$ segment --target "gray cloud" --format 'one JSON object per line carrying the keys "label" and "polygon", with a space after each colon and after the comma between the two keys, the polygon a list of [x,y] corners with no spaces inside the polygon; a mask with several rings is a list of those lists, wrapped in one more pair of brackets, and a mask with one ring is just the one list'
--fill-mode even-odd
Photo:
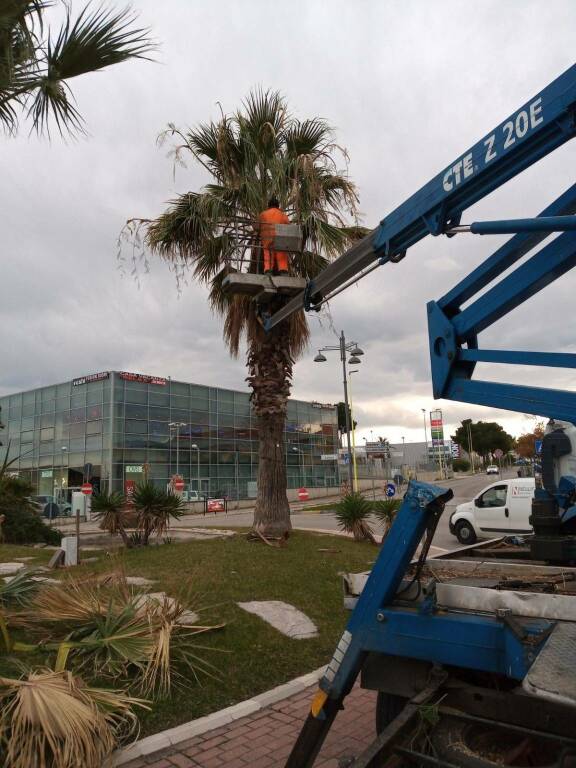
{"label": "gray cloud", "polygon": [[[156,135],[171,121],[184,127],[219,115],[219,106],[232,111],[254,84],[281,89],[298,115],[322,115],[337,127],[337,138],[350,152],[350,173],[358,185],[365,224],[374,225],[449,162],[572,63],[576,8],[570,0],[544,4],[537,0],[508,0],[505,14],[498,0],[475,3],[473,16],[466,1],[294,2],[284,7],[258,0],[242,3],[137,0],[135,6],[161,43],[158,65],[136,62],[79,80],[73,87],[90,132],[89,138],[67,143],[21,137],[0,142],[2,237],[0,292],[0,394],[102,369],[131,369],[222,386],[244,387],[244,360],[231,361],[222,343],[219,321],[211,316],[203,287],[188,285],[178,297],[173,276],[157,261],[137,286],[129,276],[120,277],[116,260],[116,238],[127,217],[156,215],[175,193],[200,186],[206,179],[203,171],[192,166],[173,175],[167,149],[155,146]],[[331,302],[332,324],[362,344],[367,354],[353,386],[361,425],[398,436],[400,430],[420,430],[420,407],[431,408],[425,307],[428,300],[438,298],[501,243],[501,238],[461,237],[423,240],[400,264],[385,267]],[[567,276],[483,336],[483,346],[571,350],[574,344],[567,318],[575,277]],[[474,207],[465,220],[534,215],[572,183],[576,149],[567,145]],[[313,337],[310,355],[295,366],[294,396],[334,401],[341,398],[341,377],[336,357],[322,367],[311,363],[314,348],[336,342],[330,323],[311,318]],[[469,414],[476,418],[508,417],[511,428],[522,429],[523,417],[442,402],[450,424]],[[527,373],[488,370],[485,375],[521,382]],[[572,388],[572,375],[560,371],[551,385]],[[530,370],[530,380],[550,386],[550,377]]]}

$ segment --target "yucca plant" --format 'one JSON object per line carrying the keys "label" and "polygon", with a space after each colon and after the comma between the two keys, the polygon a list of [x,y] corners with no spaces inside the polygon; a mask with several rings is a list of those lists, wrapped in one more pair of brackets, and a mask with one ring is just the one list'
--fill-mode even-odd
{"label": "yucca plant", "polygon": [[372,509],[373,513],[383,526],[383,532],[382,541],[384,540],[389,530],[402,503],[400,499],[389,498],[372,502]]}
{"label": "yucca plant", "polygon": [[141,541],[144,546],[148,544],[150,536],[154,534],[160,536],[167,532],[171,518],[178,519],[184,514],[185,505],[181,497],[171,492],[164,490],[148,482],[136,486],[132,499],[134,509],[137,515],[137,521],[138,531],[141,535]]}
{"label": "yucca plant", "polygon": [[353,534],[355,541],[363,541],[367,540],[375,544],[376,542],[369,520],[372,509],[371,503],[361,494],[357,492],[353,492],[344,496],[335,508],[335,515],[339,528],[344,531]]}
{"label": "yucca plant", "polygon": [[114,691],[90,688],[70,672],[58,672],[48,669],[28,672],[22,679],[0,677],[0,750],[3,755],[5,768],[100,768],[122,738],[127,736],[137,728],[137,720],[132,707],[146,707],[147,703],[120,690]]}
{"label": "yucca plant", "polygon": [[125,546],[129,547],[133,546],[126,530],[126,500],[123,494],[116,492],[109,493],[101,491],[92,497],[91,506],[91,515],[96,519],[100,521],[100,528],[107,531],[112,535],[120,535]]}

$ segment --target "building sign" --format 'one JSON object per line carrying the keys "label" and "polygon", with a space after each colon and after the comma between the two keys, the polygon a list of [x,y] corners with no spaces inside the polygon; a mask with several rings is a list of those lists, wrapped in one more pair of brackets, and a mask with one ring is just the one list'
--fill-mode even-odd
{"label": "building sign", "polygon": [[336,406],[329,404],[322,403],[315,401],[313,401],[309,404],[314,408],[321,409],[332,410],[336,408]]}
{"label": "building sign", "polygon": [[129,381],[151,384],[166,386],[167,382],[165,378],[139,374],[127,372],[119,372],[119,377],[124,380]]}
{"label": "building sign", "polygon": [[321,461],[334,461],[338,459],[338,454],[322,454],[321,457]]}
{"label": "building sign", "polygon": [[133,474],[139,474],[143,473],[143,465],[126,465],[125,469],[126,473]]}
{"label": "building sign", "polygon": [[380,440],[375,442],[366,442],[365,446],[366,454],[373,458],[378,458],[385,459],[390,458],[390,447],[387,440]]}
{"label": "building sign", "polygon": [[438,409],[430,413],[430,421],[432,445],[439,448],[444,446],[444,439],[442,415],[442,411]]}
{"label": "building sign", "polygon": [[41,477],[44,478],[49,478],[53,477],[53,470],[49,469],[51,470],[42,470],[41,473]]}
{"label": "building sign", "polygon": [[107,371],[76,378],[72,380],[72,386],[79,386],[88,383],[108,379],[111,374]]}

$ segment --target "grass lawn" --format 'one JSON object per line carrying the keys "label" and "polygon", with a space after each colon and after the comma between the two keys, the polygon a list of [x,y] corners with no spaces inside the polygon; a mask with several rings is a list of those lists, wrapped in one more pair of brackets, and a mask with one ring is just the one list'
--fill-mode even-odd
{"label": "grass lawn", "polygon": [[[210,623],[227,622],[225,629],[198,638],[198,644],[209,648],[201,652],[219,669],[219,679],[204,677],[200,686],[192,680],[173,688],[170,698],[156,703],[151,712],[142,714],[142,735],[147,735],[207,714],[245,699],[313,670],[329,660],[347,619],[347,613],[344,609],[340,574],[345,571],[363,571],[370,567],[379,552],[374,546],[339,537],[294,531],[285,549],[271,548],[263,544],[249,542],[241,535],[222,540],[181,542],[157,547],[124,551],[113,559],[102,553],[97,561],[70,570],[77,574],[98,573],[113,569],[119,559],[127,575],[145,576],[156,581],[151,591],[164,591],[172,597],[188,593],[193,597],[190,607],[197,611],[201,608],[201,620]],[[238,608],[235,602],[272,599],[286,601],[306,613],[318,626],[319,636],[313,639],[296,640],[286,637],[260,619]],[[0,547],[0,560],[8,561],[11,557],[44,552],[39,549]],[[337,552],[319,552],[323,548],[330,548]]]}

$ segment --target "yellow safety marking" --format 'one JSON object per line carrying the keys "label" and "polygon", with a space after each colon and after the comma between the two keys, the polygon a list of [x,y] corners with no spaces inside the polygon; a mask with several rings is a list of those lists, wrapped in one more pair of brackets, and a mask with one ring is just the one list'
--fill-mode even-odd
{"label": "yellow safety marking", "polygon": [[311,705],[311,713],[314,717],[318,717],[328,697],[328,696],[323,690],[319,689],[315,695]]}

